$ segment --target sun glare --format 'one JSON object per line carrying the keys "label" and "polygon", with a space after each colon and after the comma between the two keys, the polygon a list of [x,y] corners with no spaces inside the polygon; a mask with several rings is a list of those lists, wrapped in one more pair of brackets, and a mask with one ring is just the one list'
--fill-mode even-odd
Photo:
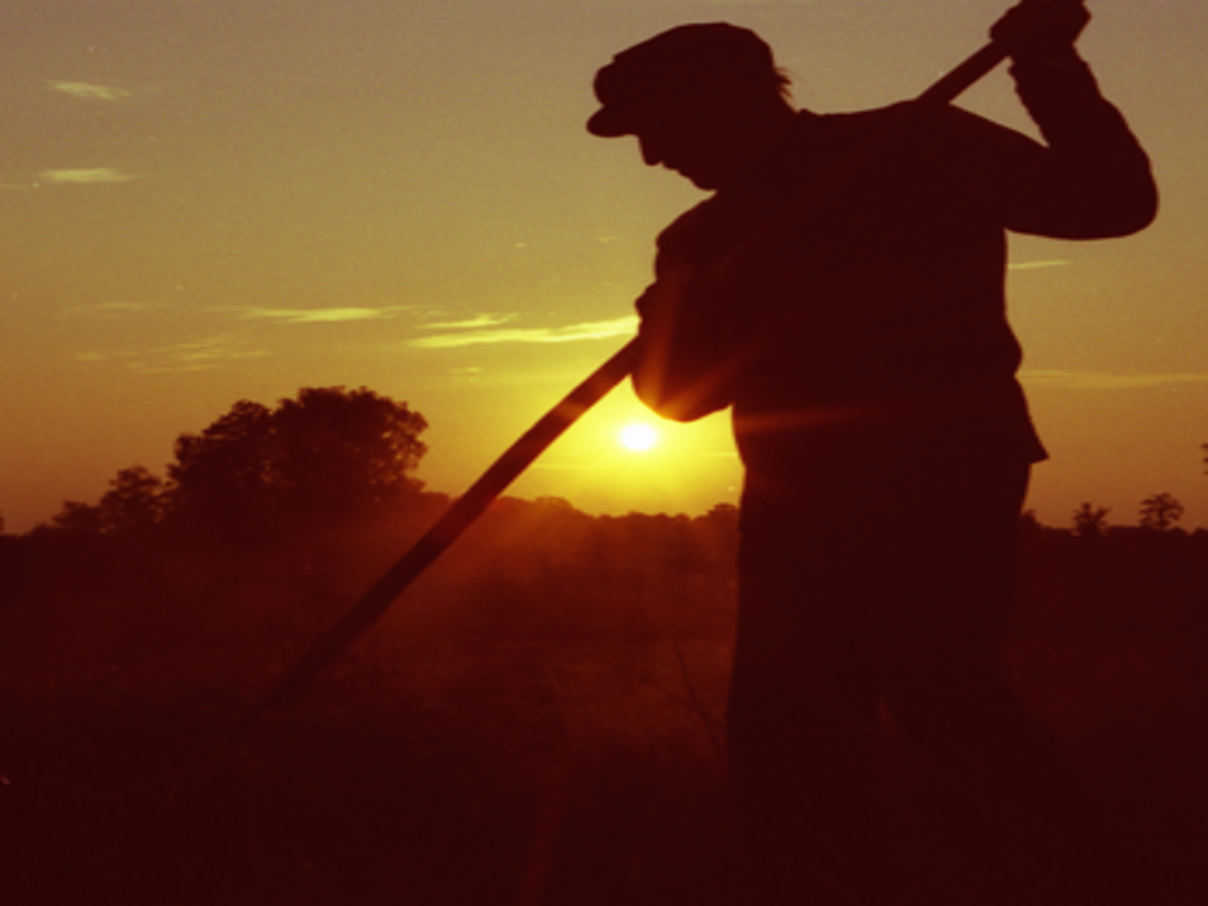
{"label": "sun glare", "polygon": [[644,452],[653,448],[658,440],[658,433],[651,425],[643,423],[631,423],[623,428],[619,434],[619,442],[625,449],[635,452]]}

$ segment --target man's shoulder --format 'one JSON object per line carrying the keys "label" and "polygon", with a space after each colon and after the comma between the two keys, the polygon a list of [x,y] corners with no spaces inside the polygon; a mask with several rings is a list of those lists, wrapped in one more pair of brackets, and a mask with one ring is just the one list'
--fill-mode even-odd
{"label": "man's shoulder", "polygon": [[899,160],[917,159],[935,167],[994,171],[1010,161],[1035,150],[1037,146],[1035,139],[1006,126],[957,106],[947,105],[927,113],[912,124],[904,123],[900,133],[895,132],[896,124],[909,116],[911,102],[902,102],[885,107],[818,116],[812,128],[820,143],[833,149],[832,159],[869,142],[878,142],[878,133],[893,137]]}
{"label": "man's shoulder", "polygon": [[[843,112],[819,114],[811,113],[801,119],[801,130],[805,135],[847,137],[858,138],[863,135],[872,135],[884,128],[890,128],[893,123],[908,116],[913,102],[904,101],[881,107]],[[946,105],[928,113],[922,121],[922,132],[949,133],[988,137],[1012,135],[1022,137],[1019,133],[994,121],[955,105]]]}
{"label": "man's shoulder", "polygon": [[715,196],[710,196],[679,215],[658,234],[656,241],[656,247],[660,254],[673,259],[681,257],[683,250],[695,244],[695,234],[702,220],[709,220],[709,210],[716,204]]}
{"label": "man's shoulder", "polygon": [[724,236],[741,230],[747,203],[767,195],[769,186],[795,191],[851,153],[882,140],[892,143],[890,158],[906,164],[913,160],[934,171],[994,169],[996,165],[1035,142],[1022,134],[965,109],[949,105],[929,113],[924,121],[900,135],[894,131],[909,112],[911,101],[875,108],[829,113],[798,110],[796,122],[787,140],[771,155],[752,189],[713,194],[679,215],[659,235],[656,244],[662,259],[669,262],[691,258],[719,234]]}

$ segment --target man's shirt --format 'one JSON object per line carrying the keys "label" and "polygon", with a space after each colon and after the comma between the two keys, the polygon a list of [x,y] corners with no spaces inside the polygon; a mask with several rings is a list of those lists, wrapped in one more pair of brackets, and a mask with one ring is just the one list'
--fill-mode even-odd
{"label": "man's shirt", "polygon": [[[636,383],[644,399],[676,418],[693,418],[732,403],[737,441],[747,468],[785,475],[868,445],[891,445],[902,455],[1037,461],[1045,456],[1015,376],[1022,354],[1005,316],[1006,233],[1014,231],[1082,240],[1121,235],[1140,229],[1153,217],[1157,199],[1146,158],[1117,111],[1100,96],[1087,69],[1080,64],[1056,72],[1016,73],[1021,94],[1045,136],[1048,146],[951,106],[912,120],[905,105],[852,114],[820,116],[802,111],[767,158],[674,222],[658,239],[658,281],[682,287],[674,315],[656,328],[652,311],[642,311],[646,360]],[[749,261],[709,284],[704,275],[735,261]],[[810,203],[784,216],[808,186]],[[854,175],[841,169],[855,159]]]}

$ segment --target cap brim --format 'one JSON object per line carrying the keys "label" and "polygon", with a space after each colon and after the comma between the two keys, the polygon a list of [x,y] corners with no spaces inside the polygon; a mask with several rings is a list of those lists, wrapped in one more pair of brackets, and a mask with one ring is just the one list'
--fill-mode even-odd
{"label": "cap brim", "polygon": [[630,134],[633,130],[617,109],[604,106],[587,120],[587,128],[588,132],[599,137],[617,137]]}

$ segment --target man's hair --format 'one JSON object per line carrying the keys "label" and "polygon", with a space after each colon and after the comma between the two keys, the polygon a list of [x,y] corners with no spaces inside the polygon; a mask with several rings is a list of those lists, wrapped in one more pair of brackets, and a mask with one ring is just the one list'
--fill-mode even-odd
{"label": "man's hair", "polygon": [[747,98],[788,99],[790,78],[775,65],[769,46],[752,31],[725,23],[697,23],[676,27],[616,54],[612,62],[597,72],[594,88],[602,107],[588,122],[588,131],[601,136],[616,136],[631,133],[668,106],[687,97],[739,95]]}

